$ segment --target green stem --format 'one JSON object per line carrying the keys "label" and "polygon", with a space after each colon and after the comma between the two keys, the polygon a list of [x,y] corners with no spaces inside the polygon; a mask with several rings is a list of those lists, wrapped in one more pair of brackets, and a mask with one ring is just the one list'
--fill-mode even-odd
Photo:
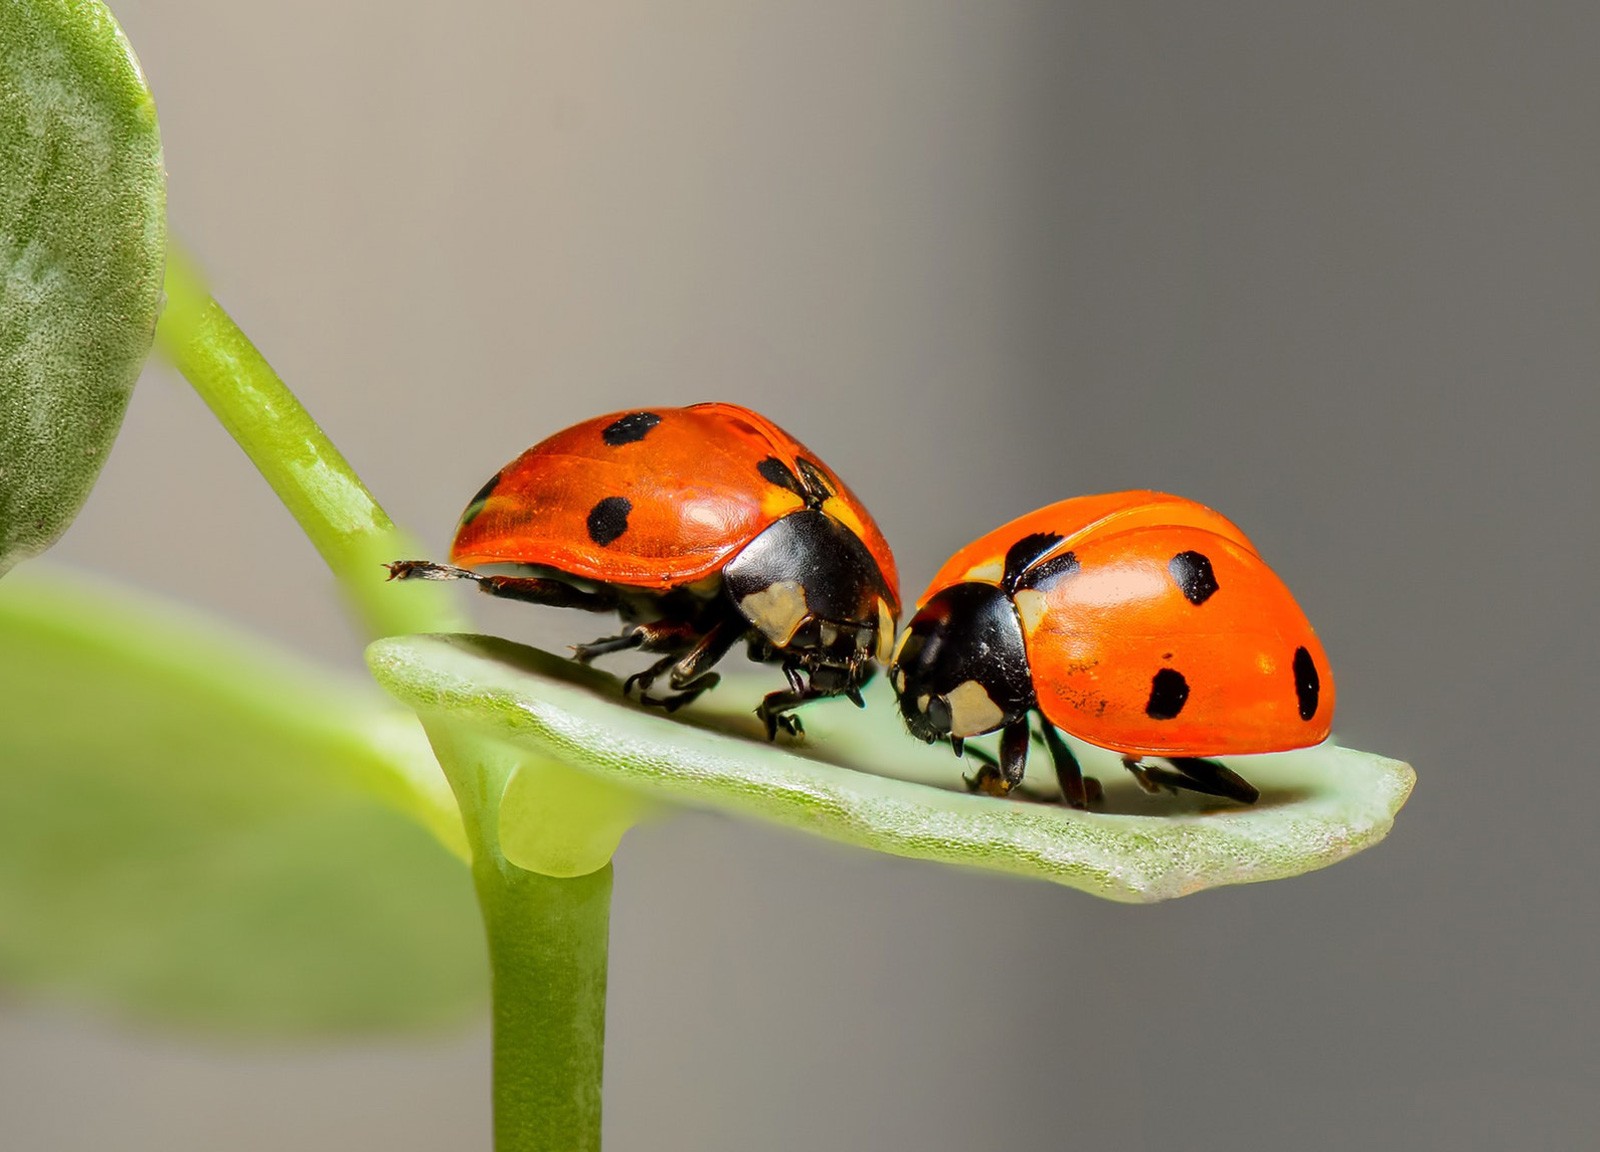
{"label": "green stem", "polygon": [[609,865],[583,878],[557,879],[490,862],[473,869],[480,902],[485,916],[492,970],[494,1122],[496,1152],[597,1152],[600,1147],[608,930],[613,868]]}
{"label": "green stem", "polygon": [[[430,739],[456,797],[472,854],[474,879],[486,926],[492,975],[495,1127],[497,1152],[599,1150],[611,866],[576,878],[561,879],[523,870],[507,862],[500,843],[501,803],[518,758],[504,747],[451,723],[428,723]],[[158,345],[217,415],[301,526],[337,578],[372,636],[463,629],[443,589],[423,582],[387,583],[381,564],[417,554],[319,427],[180,256],[170,254],[166,284],[167,306],[157,331]],[[581,821],[586,813],[575,809],[566,815]]]}
{"label": "green stem", "polygon": [[424,725],[456,794],[472,850],[474,882],[485,921],[492,977],[493,1089],[496,1152],[598,1152],[600,1142],[611,866],[574,878],[551,877],[516,867],[506,860],[500,848],[500,805],[517,759],[504,745],[457,725],[424,717]]}
{"label": "green stem", "polygon": [[254,463],[335,574],[370,636],[465,630],[444,589],[419,581],[388,583],[382,564],[417,555],[417,550],[398,530],[347,462],[259,352],[206,289],[197,272],[176,252],[169,254],[166,282],[167,304],[157,331],[157,345],[191,384]]}

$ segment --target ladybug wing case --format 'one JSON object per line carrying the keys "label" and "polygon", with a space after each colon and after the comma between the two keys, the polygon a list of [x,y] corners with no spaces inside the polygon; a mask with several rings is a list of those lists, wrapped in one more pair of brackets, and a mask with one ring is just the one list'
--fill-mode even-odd
{"label": "ladybug wing case", "polygon": [[1079,564],[1039,587],[1022,589],[1015,595],[1040,709],[1054,723],[1088,742],[1131,755],[1208,756],[1282,750],[1315,744],[1328,737],[1335,693],[1324,649],[1289,590],[1244,540],[1189,525],[1165,525],[1090,535],[1072,547]]}
{"label": "ladybug wing case", "polygon": [[1013,545],[1028,536],[1053,536],[1061,538],[1060,549],[1072,549],[1082,540],[1149,526],[1190,525],[1221,535],[1253,551],[1253,547],[1239,528],[1218,512],[1188,499],[1154,491],[1134,490],[1069,498],[1021,516],[969,543],[946,562],[935,575],[919,604],[947,586],[967,579],[999,584],[1002,578],[1006,555]]}
{"label": "ladybug wing case", "polygon": [[575,425],[530,448],[489,482],[463,513],[452,550],[452,562],[469,567],[500,563],[530,565],[598,582],[666,589],[716,575],[729,560],[768,526],[805,506],[799,477],[820,481],[831,494],[821,507],[856,533],[877,561],[891,595],[898,595],[893,557],[875,523],[843,483],[798,442],[761,416],[732,404],[715,403],[609,414]]}
{"label": "ladybug wing case", "polygon": [[688,583],[717,573],[728,558],[777,518],[804,505],[799,497],[761,479],[749,444],[729,435],[726,420],[692,409],[663,409],[606,415],[575,425],[529,449],[492,479],[463,515],[452,550],[452,561],[468,566],[510,562],[547,568],[598,582],[664,588]]}

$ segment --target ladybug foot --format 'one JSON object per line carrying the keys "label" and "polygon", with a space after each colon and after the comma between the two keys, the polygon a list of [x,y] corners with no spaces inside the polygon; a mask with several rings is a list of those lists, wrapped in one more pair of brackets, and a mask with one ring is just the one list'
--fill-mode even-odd
{"label": "ladybug foot", "polygon": [[571,646],[572,658],[578,663],[587,665],[602,655],[640,647],[644,638],[635,631],[611,637],[604,637],[587,643]]}
{"label": "ladybug foot", "polygon": [[1160,795],[1164,790],[1175,796],[1177,789],[1174,785],[1158,780],[1156,772],[1152,767],[1144,764],[1139,759],[1124,757],[1123,762],[1124,766],[1134,778],[1136,782],[1143,791],[1151,795]]}
{"label": "ladybug foot", "polygon": [[1124,764],[1146,792],[1155,794],[1164,789],[1175,795],[1182,790],[1229,799],[1245,805],[1253,804],[1259,799],[1259,792],[1254,786],[1220,763],[1206,758],[1186,757],[1167,757],[1170,768],[1145,764],[1135,758],[1124,758]]}
{"label": "ladybug foot", "polygon": [[669,696],[655,696],[642,692],[638,695],[640,704],[649,708],[659,708],[668,713],[673,713],[682,707],[691,703],[712,685],[708,685],[702,688]]}
{"label": "ladybug foot", "polygon": [[984,764],[976,774],[970,777],[963,775],[963,779],[970,791],[997,798],[1004,798],[1011,793],[1011,785],[994,765]]}
{"label": "ladybug foot", "polygon": [[779,730],[796,739],[804,738],[804,727],[799,717],[791,713],[770,712],[763,707],[758,707],[755,711],[765,724],[768,741],[776,741]]}

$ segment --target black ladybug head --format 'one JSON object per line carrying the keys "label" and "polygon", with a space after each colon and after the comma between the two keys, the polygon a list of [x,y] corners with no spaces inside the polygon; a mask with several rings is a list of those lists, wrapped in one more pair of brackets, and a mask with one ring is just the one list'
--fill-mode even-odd
{"label": "black ladybug head", "polygon": [[1001,588],[978,582],[965,582],[943,589],[918,610],[899,641],[891,666],[890,678],[909,732],[927,742],[949,737],[964,738],[988,733],[1025,716],[1035,703],[1021,626],[1011,601]]}
{"label": "black ladybug head", "polygon": [[785,515],[752,540],[722,569],[725,590],[765,643],[810,674],[810,687],[826,695],[850,692],[871,675],[873,657],[885,658],[896,623],[882,573],[865,545],[843,524],[820,511],[807,509]]}

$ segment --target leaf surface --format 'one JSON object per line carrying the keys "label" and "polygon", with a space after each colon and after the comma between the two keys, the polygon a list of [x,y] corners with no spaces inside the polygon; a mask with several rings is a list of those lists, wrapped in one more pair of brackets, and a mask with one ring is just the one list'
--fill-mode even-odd
{"label": "leaf surface", "polygon": [[0,982],[76,995],[151,1021],[259,1034],[295,1034],[402,1029],[454,1020],[482,1006],[487,967],[459,817],[418,722],[365,684],[335,678],[202,619],[44,567],[29,566],[0,586]]}
{"label": "leaf surface", "polygon": [[0,571],[50,545],[69,525],[90,491],[120,426],[128,398],[151,346],[161,295],[165,242],[165,181],[154,103],[131,49],[105,6],[93,0],[0,0]]}
{"label": "leaf surface", "polygon": [[[1073,741],[1085,770],[1105,783],[1106,804],[1094,812],[1075,812],[1055,802],[1048,758],[1035,747],[1027,785],[1035,800],[997,800],[966,793],[960,773],[975,766],[906,736],[883,678],[869,685],[865,711],[839,699],[806,708],[802,743],[768,744],[750,710],[768,685],[734,677],[671,719],[624,701],[616,678],[542,651],[487,637],[445,635],[392,638],[371,645],[367,659],[380,684],[426,717],[451,718],[522,749],[533,763],[556,761],[638,793],[748,815],[874,850],[1042,878],[1122,902],[1153,902],[1220,885],[1284,878],[1331,864],[1382,840],[1411,789],[1415,774],[1401,762],[1328,744],[1299,751],[1225,760],[1259,787],[1263,798],[1249,809],[1191,794],[1147,796],[1111,754]],[[514,863],[537,865],[512,853],[538,815],[539,788],[513,775],[502,808],[502,838]]]}

